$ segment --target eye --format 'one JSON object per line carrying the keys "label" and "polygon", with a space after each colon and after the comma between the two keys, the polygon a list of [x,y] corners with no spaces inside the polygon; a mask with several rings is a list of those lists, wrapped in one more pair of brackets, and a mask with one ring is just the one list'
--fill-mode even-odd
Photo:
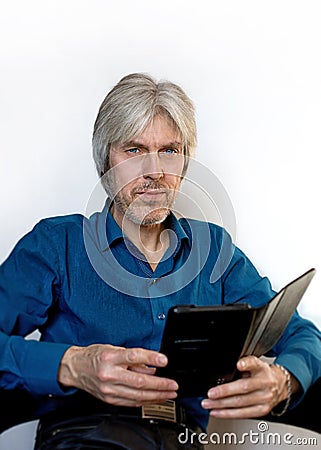
{"label": "eye", "polygon": [[179,152],[175,149],[169,148],[165,148],[167,149],[162,150],[162,154],[163,153],[167,155],[174,155],[178,153]]}
{"label": "eye", "polygon": [[132,154],[137,154],[141,151],[137,148],[129,148],[131,149],[127,149],[126,152]]}

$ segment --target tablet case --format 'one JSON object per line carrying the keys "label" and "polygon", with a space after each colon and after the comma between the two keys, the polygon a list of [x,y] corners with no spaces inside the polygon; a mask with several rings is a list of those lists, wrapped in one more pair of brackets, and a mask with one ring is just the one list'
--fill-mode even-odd
{"label": "tablet case", "polygon": [[179,388],[178,393],[179,397],[191,397],[206,396],[209,389],[217,385],[231,381],[237,377],[236,363],[241,356],[253,354],[259,357],[266,353],[274,346],[281,336],[315,273],[315,269],[311,269],[284,287],[269,303],[259,308],[251,308],[247,303],[216,306],[178,305],[171,308],[168,313],[162,340],[160,351],[167,355],[169,363],[166,367],[157,369],[156,375],[174,379],[178,382]]}

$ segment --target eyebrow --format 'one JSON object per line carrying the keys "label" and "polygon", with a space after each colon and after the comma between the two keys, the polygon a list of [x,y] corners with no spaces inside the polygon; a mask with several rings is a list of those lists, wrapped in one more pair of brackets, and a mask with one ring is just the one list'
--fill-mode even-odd
{"label": "eyebrow", "polygon": [[[149,147],[138,141],[131,140],[122,144],[120,148],[136,147],[141,148],[148,150],[149,150]],[[178,141],[172,141],[170,142],[160,146],[161,149],[168,148],[179,148],[179,150],[182,146],[182,143]]]}

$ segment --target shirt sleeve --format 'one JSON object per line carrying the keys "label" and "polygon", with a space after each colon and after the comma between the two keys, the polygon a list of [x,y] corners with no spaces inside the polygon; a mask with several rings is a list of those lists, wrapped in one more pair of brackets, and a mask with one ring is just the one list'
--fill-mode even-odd
{"label": "shirt sleeve", "polygon": [[[299,382],[302,389],[301,393],[292,404],[292,407],[302,399],[307,390],[317,379],[321,377],[321,332],[311,321],[304,318],[303,319],[296,310],[289,323],[278,342],[266,356],[273,357],[277,363],[287,368],[296,378]],[[261,276],[246,255],[239,248],[234,247],[233,255],[229,264],[222,278],[224,303],[246,302],[255,307],[261,306],[267,303],[275,294],[268,279]]]}
{"label": "shirt sleeve", "polygon": [[42,220],[33,230],[20,240],[8,258],[0,267],[0,388],[9,389],[20,388],[25,389],[34,394],[49,394],[60,395],[64,393],[57,380],[57,376],[61,359],[64,353],[71,346],[61,343],[39,342],[25,337],[45,325],[59,293],[59,260],[58,253],[50,237],[50,231]]}
{"label": "shirt sleeve", "polygon": [[317,379],[321,377],[321,332],[311,321],[300,316],[298,312],[296,311],[280,339],[267,356],[276,357],[275,362],[287,368],[295,377],[300,383],[302,390],[301,395],[296,396],[292,406],[296,404],[301,400],[308,389]]}

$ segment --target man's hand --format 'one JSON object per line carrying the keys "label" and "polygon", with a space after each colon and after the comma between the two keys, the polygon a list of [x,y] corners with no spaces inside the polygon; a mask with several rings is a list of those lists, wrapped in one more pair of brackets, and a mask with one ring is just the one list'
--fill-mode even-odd
{"label": "man's hand", "polygon": [[95,344],[87,347],[70,347],[62,358],[58,375],[58,380],[63,386],[79,388],[88,392],[97,398],[107,403],[125,406],[141,406],[146,403],[163,402],[167,400],[176,398],[178,386],[175,381],[154,376],[155,368],[166,366],[167,362],[166,356],[154,351],[138,348],[127,349],[110,345]]}
{"label": "man's hand", "polygon": [[[214,387],[208,391],[208,398],[202,401],[202,406],[206,409],[210,409],[210,415],[219,418],[250,418],[263,416],[269,413],[278,403],[287,398],[286,376],[279,367],[270,365],[254,356],[248,356],[239,360],[237,364],[237,368],[242,374],[242,378],[235,381]],[[292,376],[292,382],[293,392],[299,389],[299,384]]]}

